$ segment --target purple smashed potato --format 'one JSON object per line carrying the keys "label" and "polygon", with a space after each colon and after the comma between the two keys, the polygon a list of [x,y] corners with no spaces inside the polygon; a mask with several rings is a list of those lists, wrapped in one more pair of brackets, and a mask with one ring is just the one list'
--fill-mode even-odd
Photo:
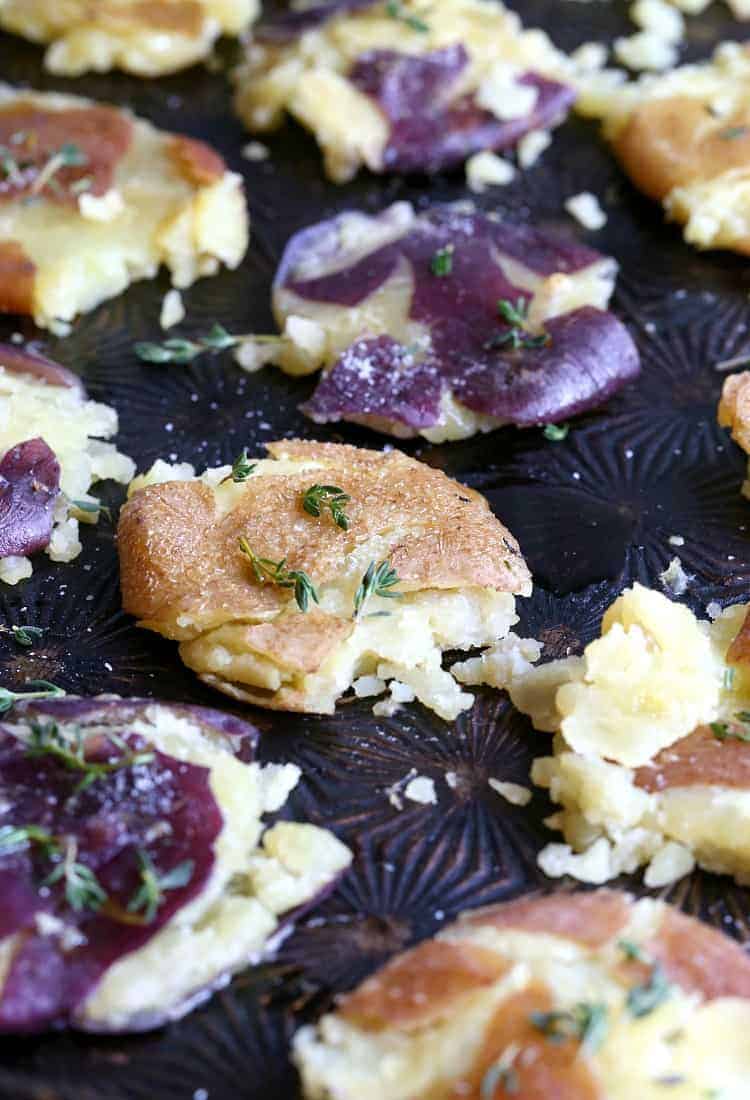
{"label": "purple smashed potato", "polygon": [[[572,276],[607,262],[602,255],[575,242],[561,240],[531,228],[449,208],[437,208],[405,221],[398,236],[395,206],[372,220],[373,232],[393,238],[363,256],[360,245],[353,262],[348,265],[339,227],[343,215],[296,234],[287,247],[276,278],[274,293],[293,292],[298,313],[305,302],[358,308],[406,263],[414,279],[408,317],[428,334],[427,340],[407,345],[390,335],[364,332],[327,370],[304,410],[316,422],[367,418],[377,426],[394,425],[401,435],[422,431],[440,423],[442,397],[449,395],[474,412],[494,418],[497,422],[528,426],[557,421],[598,405],[639,373],[639,357],[625,325],[607,311],[588,304],[546,320],[540,334],[506,319],[508,305],[523,318],[532,298],[532,290],[515,284],[502,267],[526,270],[525,282],[559,273]],[[303,278],[315,266],[324,274]]]}
{"label": "purple smashed potato", "polygon": [[409,55],[390,50],[371,50],[359,56],[348,77],[356,87],[374,101],[390,123],[390,135],[383,154],[382,170],[407,173],[421,172],[434,173],[459,163],[478,151],[509,149],[531,130],[553,127],[563,120],[575,98],[574,89],[529,72],[519,78],[522,85],[534,87],[538,93],[535,106],[529,113],[517,118],[502,120],[478,105],[473,93],[455,97],[454,90],[470,60],[464,45],[454,44],[424,55]]}
{"label": "purple smashed potato", "polygon": [[[96,1031],[144,1031],[179,1017],[228,980],[238,963],[157,1008],[121,1011],[109,1004],[114,1016],[86,1014],[87,1000],[111,966],[148,943],[173,918],[212,886],[217,844],[225,819],[212,789],[210,768],[171,756],[154,745],[144,727],[158,726],[167,710],[171,729],[174,719],[190,721],[191,737],[202,737],[248,764],[252,762],[259,732],[251,724],[211,708],[104,696],[87,699],[71,697],[18,705],[0,722],[0,785],[4,794],[0,811],[0,940],[13,936],[11,961],[0,982],[0,1034],[29,1034],[63,1026]],[[280,916],[276,933],[333,890],[342,872],[339,868],[313,895]],[[257,961],[257,951],[245,962]]]}
{"label": "purple smashed potato", "polygon": [[[75,1021],[76,1012],[108,968],[124,955],[144,945],[178,911],[203,890],[214,866],[214,845],[224,821],[210,787],[208,769],[181,761],[158,751],[129,730],[126,722],[111,722],[119,704],[111,700],[109,719],[101,730],[91,713],[87,716],[93,727],[82,751],[85,763],[110,767],[88,783],[86,769],[71,766],[61,755],[38,746],[60,745],[57,720],[69,721],[70,710],[58,712],[52,704],[12,714],[12,722],[28,723],[32,741],[24,744],[7,725],[0,725],[0,774],[4,797],[0,818],[0,887],[3,899],[0,936],[21,935],[0,994],[0,1032],[25,1033]],[[172,883],[152,910],[145,899],[137,905],[144,866],[150,868],[158,880]]]}
{"label": "purple smashed potato", "polygon": [[40,437],[20,443],[11,448],[0,461],[0,558],[31,553],[48,545],[51,535],[55,502],[60,490],[60,467],[54,453]]}

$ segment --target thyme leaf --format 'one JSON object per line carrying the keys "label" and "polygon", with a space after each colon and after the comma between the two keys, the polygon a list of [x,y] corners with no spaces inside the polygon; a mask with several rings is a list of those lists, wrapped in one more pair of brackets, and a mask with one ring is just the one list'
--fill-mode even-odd
{"label": "thyme leaf", "polygon": [[450,244],[436,251],[431,260],[430,267],[432,274],[438,277],[444,277],[450,275],[452,271],[454,246]]}
{"label": "thyme leaf", "polygon": [[158,873],[149,855],[145,850],[139,849],[138,854],[141,881],[140,885],[128,903],[127,912],[136,914],[142,911],[145,923],[151,923],[155,918],[160,907],[165,903],[165,892],[183,887],[188,884],[192,877],[195,865],[193,860],[187,859],[163,874]]}
{"label": "thyme leaf", "polygon": [[723,140],[735,140],[741,137],[743,137],[750,132],[750,128],[745,125],[738,125],[728,127],[719,133],[719,138]]}
{"label": "thyme leaf", "polygon": [[72,794],[78,794],[100,778],[124,769],[149,763],[155,758],[152,751],[131,751],[125,741],[111,732],[106,736],[122,752],[118,758],[106,761],[91,761],[86,758],[86,737],[77,726],[69,734],[59,728],[57,722],[32,720],[29,724],[30,735],[26,745],[27,755],[33,758],[53,757],[69,770],[83,772],[83,777]]}
{"label": "thyme leaf", "polygon": [[514,350],[539,348],[546,345],[550,339],[547,333],[535,334],[528,332],[528,306],[525,300],[519,297],[514,304],[508,299],[500,299],[497,304],[498,311],[501,319],[508,326],[506,331],[495,335],[483,345],[487,351],[508,346]]}
{"label": "thyme leaf", "polygon": [[32,680],[27,682],[26,686],[35,690],[23,692],[14,692],[9,689],[0,687],[0,714],[6,713],[19,701],[28,701],[62,697],[66,694],[64,690],[45,680]]}
{"label": "thyme leaf", "polygon": [[77,912],[87,909],[98,910],[107,901],[108,895],[101,886],[93,870],[75,859],[77,850],[75,840],[69,838],[63,848],[57,841],[53,841],[58,847],[56,853],[51,853],[50,858],[58,860],[57,865],[45,880],[45,885],[51,885],[61,880],[64,882],[66,901]]}
{"label": "thyme leaf", "polygon": [[401,580],[386,559],[378,563],[372,560],[367,569],[354,596],[354,619],[359,618],[363,608],[372,597],[399,599],[403,598],[403,593],[391,591]]}
{"label": "thyme leaf", "polygon": [[303,493],[302,505],[305,512],[314,517],[320,517],[323,508],[328,507],[334,522],[339,528],[345,531],[349,530],[349,519],[345,511],[345,507],[351,499],[339,486],[314,484]]}
{"label": "thyme leaf", "polygon": [[580,1002],[571,1009],[546,1012],[532,1012],[529,1020],[535,1028],[543,1033],[551,1042],[561,1043],[571,1039],[580,1041],[582,1051],[592,1053],[597,1050],[605,1038],[608,1028],[608,1011],[604,1003]]}
{"label": "thyme leaf", "polygon": [[168,363],[186,364],[191,362],[200,355],[232,348],[242,343],[245,338],[230,334],[222,325],[215,323],[207,334],[194,340],[176,337],[168,339],[162,343],[138,342],[134,345],[134,350],[138,358],[146,362],[161,364]]}
{"label": "thyme leaf", "polygon": [[648,980],[642,984],[631,988],[628,993],[627,1000],[627,1006],[630,1013],[634,1018],[639,1018],[650,1013],[670,995],[671,988],[663,968],[659,963],[655,963],[651,966],[651,970]]}
{"label": "thyme leaf", "polygon": [[246,556],[252,567],[256,579],[261,583],[268,581],[282,588],[293,588],[295,599],[299,608],[303,612],[308,612],[311,600],[318,604],[319,598],[316,588],[309,577],[304,571],[288,570],[286,566],[286,557],[278,562],[257,556],[250,546],[246,538],[239,538],[239,547],[242,554]]}
{"label": "thyme leaf", "polygon": [[103,504],[99,500],[93,501],[78,499],[72,499],[69,504],[74,508],[86,514],[104,515],[106,519],[111,520],[111,511],[109,507]]}
{"label": "thyme leaf", "polygon": [[21,625],[13,624],[10,628],[10,632],[17,644],[25,647],[29,647],[33,646],[35,641],[43,636],[46,628],[30,625]]}
{"label": "thyme leaf", "polygon": [[386,14],[390,17],[403,23],[411,29],[421,33],[426,33],[430,31],[429,24],[417,16],[405,11],[402,4],[397,0],[388,0],[386,7]]}
{"label": "thyme leaf", "polygon": [[233,462],[231,474],[222,479],[221,485],[230,480],[235,483],[241,483],[247,480],[252,474],[257,467],[257,463],[250,462],[246,447],[242,452]]}
{"label": "thyme leaf", "polygon": [[543,432],[545,438],[550,441],[555,442],[564,440],[567,436],[570,430],[568,424],[558,425],[550,423],[545,425]]}
{"label": "thyme leaf", "polygon": [[739,711],[734,715],[734,719],[729,722],[710,722],[710,728],[715,738],[720,741],[735,740],[746,742],[750,742],[750,711]]}

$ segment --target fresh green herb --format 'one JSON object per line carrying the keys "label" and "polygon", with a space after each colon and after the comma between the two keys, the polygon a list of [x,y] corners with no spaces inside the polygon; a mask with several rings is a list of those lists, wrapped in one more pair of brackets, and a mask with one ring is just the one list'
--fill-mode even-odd
{"label": "fresh green herb", "polygon": [[648,980],[644,983],[630,989],[627,998],[627,1006],[630,1013],[633,1017],[638,1018],[649,1014],[670,995],[671,987],[662,966],[658,963],[654,963],[651,967],[651,971]]}
{"label": "fresh green herb", "polygon": [[54,178],[61,169],[68,167],[79,167],[88,164],[88,156],[76,145],[72,143],[65,143],[49,158],[32,185],[31,191],[32,195],[39,195],[47,186],[59,186]]}
{"label": "fresh green herb", "polygon": [[235,483],[241,483],[245,481],[250,477],[257,467],[257,463],[250,462],[248,456],[246,447],[239,456],[233,461],[231,474],[224,478],[221,483],[223,483],[230,480]]}
{"label": "fresh green herb", "polygon": [[15,624],[10,627],[10,632],[13,636],[17,644],[25,647],[29,647],[33,646],[35,641],[43,636],[45,629],[40,627],[29,625],[17,625]]}
{"label": "fresh green herb", "polygon": [[231,335],[222,325],[215,323],[206,335],[194,341],[181,338],[171,338],[162,343],[138,342],[134,345],[135,354],[143,361],[154,363],[175,363],[184,364],[192,362],[197,356],[209,352],[214,352],[232,348],[243,342],[244,338]]}
{"label": "fresh green herb", "polygon": [[549,335],[545,333],[534,335],[527,330],[527,304],[522,298],[518,298],[515,304],[507,299],[500,299],[497,304],[500,316],[503,321],[508,326],[507,331],[497,334],[484,344],[487,350],[508,346],[514,350],[538,348],[546,345],[549,341]]}
{"label": "fresh green herb", "polygon": [[154,753],[149,751],[133,752],[118,735],[108,732],[107,737],[122,754],[115,759],[106,761],[91,761],[86,758],[86,746],[87,736],[76,726],[68,734],[53,721],[41,722],[33,719],[29,724],[30,734],[26,744],[27,754],[33,758],[51,756],[70,770],[83,772],[83,777],[73,793],[78,794],[102,777],[124,769],[150,763],[154,758]]}
{"label": "fresh green herb", "polygon": [[87,176],[79,179],[70,184],[69,191],[75,195],[79,195],[90,190],[93,185],[93,177]]}
{"label": "fresh green herb", "polygon": [[543,430],[544,437],[549,441],[556,442],[564,440],[567,436],[569,432],[569,424],[558,425],[550,423],[546,425]]}
{"label": "fresh green herb", "polygon": [[744,742],[750,742],[750,711],[740,711],[735,714],[733,722],[710,722],[710,728],[715,737],[720,741],[737,740]]}
{"label": "fresh green herb", "polygon": [[450,275],[452,271],[454,246],[450,244],[435,252],[431,260],[430,266],[432,274],[438,277],[444,277]]}
{"label": "fresh green herb", "polygon": [[33,825],[19,826],[5,825],[0,828],[0,854],[7,854],[14,851],[20,851],[35,843],[45,848],[57,850],[57,841],[49,833],[37,826]]}
{"label": "fresh green herb", "polygon": [[0,687],[0,714],[5,713],[11,709],[16,702],[38,700],[62,697],[66,694],[64,690],[45,680],[33,680],[27,682],[27,687],[34,689],[26,692],[14,692],[6,688]]}
{"label": "fresh green herb", "polygon": [[727,691],[731,691],[733,687],[735,678],[735,669],[726,666],[723,671],[723,689]]}
{"label": "fresh green herb", "polygon": [[628,961],[636,961],[641,962],[645,961],[644,953],[639,945],[629,940],[622,939],[618,941],[618,946],[625,956]]}
{"label": "fresh green herb", "polygon": [[318,604],[319,600],[318,594],[309,576],[304,571],[290,570],[286,569],[286,557],[278,562],[257,556],[243,536],[239,541],[240,550],[249,560],[256,578],[261,583],[269,581],[283,588],[293,588],[295,599],[301,612],[308,612],[311,600]]}
{"label": "fresh green herb", "polygon": [[520,1050],[518,1043],[512,1043],[500,1056],[495,1062],[491,1064],[483,1075],[480,1087],[480,1100],[493,1100],[498,1087],[502,1088],[506,1095],[517,1095],[520,1091],[520,1077],[512,1064]]}
{"label": "fresh green herb", "polygon": [[70,501],[72,507],[86,514],[98,515],[104,515],[107,519],[111,521],[111,511],[108,506],[104,505],[99,501],[91,501],[80,499],[75,499]]}
{"label": "fresh green herb", "polygon": [[330,509],[332,519],[337,526],[346,532],[349,528],[349,519],[344,509],[350,500],[350,496],[337,486],[314,484],[303,493],[302,505],[305,512],[314,517],[320,517],[322,509],[326,507]]}
{"label": "fresh green herb", "polygon": [[720,139],[729,141],[743,137],[750,132],[750,128],[745,125],[738,125],[729,127],[719,133]]}
{"label": "fresh green herb", "polygon": [[420,18],[405,11],[399,0],[388,0],[386,7],[386,12],[389,17],[397,20],[403,23],[413,30],[422,33],[426,33],[430,30],[429,25]]}
{"label": "fresh green herb", "polygon": [[151,923],[165,900],[164,895],[166,891],[176,889],[187,885],[192,877],[194,869],[194,861],[189,859],[182,862],[164,874],[159,875],[147,851],[139,850],[138,855],[140,866],[141,883],[127,906],[127,912],[136,914],[142,911],[145,923]]}
{"label": "fresh green herb", "polygon": [[59,860],[57,866],[45,880],[45,884],[51,885],[61,880],[64,881],[66,901],[77,912],[85,909],[98,910],[107,900],[108,895],[101,886],[94,872],[86,865],[76,861],[76,842],[69,838],[64,849],[51,857]]}
{"label": "fresh green herb", "polygon": [[605,1038],[608,1029],[607,1008],[603,1003],[581,1002],[568,1011],[562,1010],[547,1012],[533,1012],[530,1017],[530,1022],[552,1042],[561,1043],[571,1039],[580,1041],[582,1051],[592,1053],[597,1050]]}
{"label": "fresh green herb", "polygon": [[74,838],[68,838],[63,842],[45,830],[35,825],[0,827],[0,855],[20,850],[36,844],[46,859],[53,861],[56,865],[44,881],[45,886],[63,880],[65,884],[65,894],[68,904],[76,911],[87,909],[97,910],[106,902],[107,896],[92,870],[84,864],[76,861],[77,847]]}
{"label": "fresh green herb", "polygon": [[403,593],[391,591],[393,587],[399,583],[400,579],[387,560],[377,563],[373,560],[369,565],[356,592],[354,599],[354,619],[359,618],[363,608],[370,599],[375,596],[383,598],[396,599],[402,598]]}

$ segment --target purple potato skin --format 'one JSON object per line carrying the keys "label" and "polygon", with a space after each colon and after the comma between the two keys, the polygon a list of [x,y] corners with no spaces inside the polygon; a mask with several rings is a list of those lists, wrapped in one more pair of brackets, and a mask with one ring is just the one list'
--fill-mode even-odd
{"label": "purple potato skin", "polygon": [[298,11],[286,11],[265,21],[254,29],[253,38],[262,42],[283,44],[290,42],[306,31],[320,27],[335,17],[375,6],[381,0],[329,0],[329,2],[320,4]]}
{"label": "purple potato skin", "polygon": [[390,136],[383,155],[382,171],[432,174],[459,164],[474,153],[484,150],[503,150],[513,147],[528,131],[555,126],[564,119],[575,98],[573,88],[530,73],[524,74],[519,83],[537,88],[537,101],[531,113],[515,119],[502,120],[478,105],[473,95],[451,98],[452,89],[468,64],[469,57],[463,45],[455,44],[424,55],[409,55],[390,50],[372,50],[360,55],[348,76],[356,87],[374,101],[390,123]]}
{"label": "purple potato skin", "polygon": [[9,344],[0,344],[0,365],[12,373],[27,374],[53,385],[74,389],[85,397],[84,385],[76,374],[45,356],[31,347],[22,348]]}
{"label": "purple potato skin", "polygon": [[54,453],[40,437],[17,444],[10,449],[0,461],[0,558],[16,555],[27,555],[48,545],[51,537],[55,501],[60,491],[60,468]]}
{"label": "purple potato skin", "polygon": [[[406,348],[390,337],[362,335],[326,372],[304,410],[315,422],[376,417],[418,432],[439,422],[441,395],[447,391],[472,411],[523,427],[557,421],[595,407],[639,374],[638,352],[625,326],[609,312],[588,305],[547,321],[545,345],[513,347],[507,340],[511,330],[498,311],[499,300],[528,305],[531,293],[514,285],[496,262],[496,253],[513,258],[538,275],[576,274],[604,257],[576,242],[562,241],[527,226],[491,220],[480,214],[437,208],[423,213],[401,237],[360,258],[356,263],[315,279],[295,280],[295,271],[303,259],[318,256],[329,262],[336,257],[337,219],[305,230],[289,242],[275,283],[309,301],[353,308],[380,288],[405,259],[413,271],[414,287],[409,316],[429,330],[432,345],[425,351]],[[451,271],[442,277],[434,275],[431,264],[438,250],[451,248]]]}

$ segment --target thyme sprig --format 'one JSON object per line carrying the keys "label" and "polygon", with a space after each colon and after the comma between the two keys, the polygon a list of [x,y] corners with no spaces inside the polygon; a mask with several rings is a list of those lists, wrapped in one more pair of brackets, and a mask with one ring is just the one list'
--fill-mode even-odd
{"label": "thyme sprig", "polygon": [[400,21],[413,30],[422,33],[428,33],[430,29],[429,25],[419,17],[404,10],[402,3],[397,0],[388,0],[386,7],[386,14],[391,18]]}
{"label": "thyme sprig", "polygon": [[630,1013],[635,1019],[649,1014],[656,1008],[670,995],[671,987],[664,970],[660,963],[652,963],[649,977],[645,982],[630,989],[627,996],[627,1006]]}
{"label": "thyme sprig", "polygon": [[349,519],[344,509],[351,499],[339,486],[314,484],[303,493],[302,504],[304,511],[315,517],[320,517],[323,509],[328,507],[335,525],[346,532],[349,528]]}
{"label": "thyme sprig", "polygon": [[58,864],[45,880],[45,884],[51,885],[61,880],[64,881],[66,901],[78,913],[84,909],[99,910],[108,899],[107,893],[101,886],[94,872],[86,865],[76,860],[77,846],[74,838],[68,838],[63,846],[58,844],[58,852],[51,857],[59,860]]}
{"label": "thyme sprig", "polygon": [[67,693],[62,689],[46,680],[32,680],[27,682],[26,686],[35,690],[20,692],[15,692],[0,686],[0,714],[5,713],[11,709],[16,702],[40,700],[62,697]]}
{"label": "thyme sprig", "polygon": [[86,758],[86,743],[88,738],[79,727],[74,727],[69,734],[63,730],[52,720],[44,722],[35,719],[29,723],[30,734],[26,744],[27,755],[33,758],[53,757],[69,770],[83,772],[83,777],[72,794],[79,794],[98,780],[117,771],[149,763],[154,759],[153,751],[133,751],[121,737],[109,731],[105,737],[122,753],[119,757],[105,761],[91,761]]}
{"label": "thyme sprig", "polygon": [[71,499],[70,504],[73,508],[86,514],[94,515],[98,518],[102,514],[107,520],[112,521],[112,514],[110,508],[98,500]]}
{"label": "thyme sprig", "polygon": [[14,641],[19,645],[26,647],[32,647],[37,639],[42,637],[45,632],[45,628],[29,625],[12,624],[9,628],[0,628],[4,631],[13,635]]}
{"label": "thyme sprig", "polygon": [[597,1050],[605,1038],[608,1028],[608,1011],[604,1003],[580,1002],[568,1010],[558,1010],[547,1012],[532,1012],[529,1018],[533,1026],[544,1034],[551,1042],[560,1043],[572,1039],[580,1042],[582,1051],[592,1053]]}
{"label": "thyme sprig", "polygon": [[21,826],[6,825],[0,828],[0,855],[21,851],[33,845],[38,846],[44,858],[55,863],[53,870],[44,880],[44,885],[51,885],[64,880],[65,897],[69,905],[77,912],[87,909],[98,910],[107,901],[107,895],[91,868],[76,860],[77,846],[74,837],[59,838],[38,826],[32,824]]}
{"label": "thyme sprig", "polygon": [[51,186],[55,189],[59,189],[59,185],[55,177],[59,171],[67,167],[80,167],[88,164],[89,158],[76,144],[68,142],[64,144],[48,159],[31,187],[31,195],[40,195],[46,187]]}
{"label": "thyme sprig", "polygon": [[545,425],[543,432],[544,437],[551,442],[556,442],[563,441],[567,436],[570,430],[568,424],[559,425],[551,423]]}
{"label": "thyme sprig", "polygon": [[160,343],[138,341],[133,347],[138,358],[146,362],[161,364],[168,363],[186,364],[191,362],[200,355],[210,352],[216,352],[236,347],[248,338],[230,334],[221,324],[215,323],[206,335],[195,340],[175,337]]}
{"label": "thyme sprig", "polygon": [[480,1100],[494,1100],[496,1089],[500,1086],[507,1095],[515,1095],[519,1093],[521,1084],[519,1075],[513,1064],[521,1048],[518,1043],[511,1043],[502,1053],[487,1069],[482,1078],[480,1086]]}
{"label": "thyme sprig", "polygon": [[715,738],[720,741],[737,740],[744,742],[750,742],[750,711],[739,711],[734,715],[734,719],[730,722],[710,722],[710,728]]}
{"label": "thyme sprig", "polygon": [[309,609],[311,599],[314,603],[319,604],[319,598],[316,588],[308,575],[303,571],[286,569],[286,557],[276,563],[272,559],[262,558],[255,554],[246,538],[242,537],[239,540],[239,547],[242,554],[247,558],[251,565],[256,579],[261,583],[268,581],[280,587],[293,589],[295,599],[300,610],[306,613]]}
{"label": "thyme sprig", "polygon": [[194,871],[194,861],[189,859],[183,861],[162,875],[158,873],[148,853],[140,848],[138,854],[140,869],[141,883],[127,905],[127,912],[137,914],[142,912],[145,923],[151,923],[155,918],[160,907],[165,903],[165,892],[183,887],[189,883]]}
{"label": "thyme sprig", "polygon": [[257,464],[249,460],[247,449],[245,447],[242,452],[233,462],[231,473],[221,480],[220,485],[230,480],[235,483],[241,483],[247,480],[256,469]]}
{"label": "thyme sprig", "polygon": [[508,299],[500,299],[497,304],[498,312],[503,322],[508,326],[505,331],[495,335],[484,345],[487,350],[504,347],[509,347],[514,350],[539,348],[546,345],[549,341],[548,333],[533,334],[528,331],[528,303],[522,298],[518,298],[514,304]]}
{"label": "thyme sprig", "polygon": [[354,601],[354,619],[359,618],[364,607],[372,597],[378,597],[392,599],[401,599],[404,593],[391,591],[401,581],[387,559],[378,563],[374,561],[370,562],[355,594]]}

